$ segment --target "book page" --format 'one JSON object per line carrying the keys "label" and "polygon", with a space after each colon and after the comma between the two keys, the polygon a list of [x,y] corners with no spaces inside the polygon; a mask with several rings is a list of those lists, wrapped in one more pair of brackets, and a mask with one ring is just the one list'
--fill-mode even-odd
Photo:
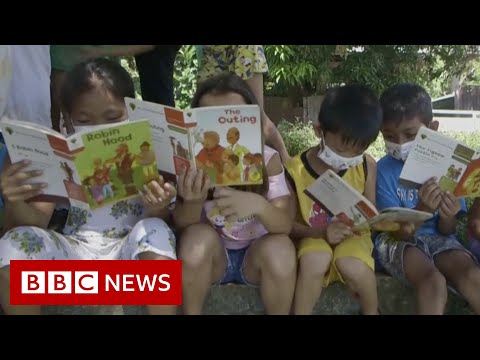
{"label": "book page", "polygon": [[27,181],[27,183],[47,183],[48,187],[43,190],[45,195],[55,198],[64,198],[68,196],[64,181],[70,177],[63,164],[64,159],[61,156],[63,150],[68,148],[65,138],[60,134],[56,135],[54,131],[44,132],[37,129],[31,126],[26,126],[23,122],[9,121],[0,121],[0,126],[8,151],[12,164],[24,160],[30,160],[31,164],[26,169],[27,171],[34,170],[42,170],[44,174]]}
{"label": "book page", "polygon": [[459,182],[454,191],[454,195],[461,198],[466,197],[480,197],[480,151],[476,151],[474,158],[467,167]]}
{"label": "book page", "polygon": [[260,108],[256,105],[212,107],[199,108],[186,112],[187,117],[186,122],[195,122],[197,126],[191,129],[192,146],[197,168],[203,169],[213,185],[222,186],[229,186],[253,184],[262,184],[264,174],[262,129]]}
{"label": "book page", "polygon": [[173,143],[174,136],[172,127],[166,122],[165,106],[153,103],[130,98],[125,98],[129,117],[131,121],[146,119],[150,122],[155,153],[159,172],[164,177],[165,181],[171,181],[176,183],[176,171],[174,161],[174,154],[177,144]]}
{"label": "book page", "polygon": [[409,187],[420,188],[430,177],[437,177],[439,185],[442,190],[454,192],[458,183],[475,153],[474,150],[459,142],[442,134],[422,126],[418,133],[413,146],[406,161],[400,176],[400,183]]}
{"label": "book page", "polygon": [[315,199],[334,217],[350,226],[357,226],[365,223],[367,220],[372,218],[378,214],[376,208],[361,194],[350,186],[341,178],[331,170],[327,170],[323,175],[318,178],[316,182],[306,189],[306,194]]}
{"label": "book page", "polygon": [[[137,121],[123,122],[115,125],[86,133],[75,134],[68,139],[71,151],[74,155],[72,160],[79,174],[79,182],[84,194],[84,201],[88,203],[91,209],[97,208],[131,198],[139,196],[139,191],[144,189],[144,185],[159,178],[155,153],[152,146],[153,142],[150,123],[145,119],[144,121]],[[81,201],[78,197],[80,193],[73,184],[71,197]]]}
{"label": "book page", "polygon": [[428,220],[434,216],[430,213],[424,212],[406,208],[388,208],[381,211],[380,214],[369,221],[369,225],[374,228],[380,231],[387,231],[387,227],[392,226],[395,222],[397,228],[389,229],[391,231],[398,230],[400,223],[414,223],[419,224],[424,222]]}

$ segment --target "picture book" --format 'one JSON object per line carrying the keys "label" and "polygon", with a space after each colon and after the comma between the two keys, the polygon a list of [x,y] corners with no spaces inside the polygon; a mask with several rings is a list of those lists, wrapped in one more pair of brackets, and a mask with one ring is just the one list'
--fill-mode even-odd
{"label": "picture book", "polygon": [[262,184],[264,167],[263,160],[263,141],[260,109],[258,105],[241,105],[206,107],[183,110],[130,98],[125,98],[130,119],[148,119],[151,124],[159,169],[161,174],[165,173],[178,175],[184,168],[202,169],[209,178],[212,186],[232,186]]}
{"label": "picture book", "polygon": [[48,184],[43,194],[36,199],[40,201],[56,201],[67,198],[88,208],[93,209],[136,196],[145,184],[158,179],[158,174],[150,124],[147,120],[121,122],[98,127],[98,129],[78,132],[69,136],[65,136],[51,129],[31,123],[3,118],[0,122],[0,128],[3,134],[10,158],[13,163],[26,159],[32,161],[27,170],[43,170],[43,175],[33,178],[31,182],[43,182]]}
{"label": "picture book", "polygon": [[388,208],[379,212],[376,208],[366,197],[361,194],[332,170],[327,170],[309,187],[305,190],[305,194],[320,205],[329,215],[351,227],[354,231],[358,231],[370,229],[377,231],[395,231],[399,229],[401,223],[405,222],[422,223],[431,218],[432,214],[411,209],[403,208]]}
{"label": "picture book", "polygon": [[480,151],[473,149],[465,144],[436,131],[422,127],[416,136],[414,144],[406,160],[400,176],[400,183],[407,187],[420,188],[430,177],[437,177],[440,188],[444,191],[449,191],[459,198],[480,196]]}

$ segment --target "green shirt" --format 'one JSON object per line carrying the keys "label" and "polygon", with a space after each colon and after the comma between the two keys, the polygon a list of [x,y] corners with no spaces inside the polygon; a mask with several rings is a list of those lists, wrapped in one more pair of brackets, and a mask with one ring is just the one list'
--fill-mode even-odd
{"label": "green shirt", "polygon": [[[83,56],[80,50],[84,46],[101,46],[105,47],[116,46],[114,45],[50,45],[50,51],[51,63],[52,69],[62,71],[70,71],[74,66],[83,61],[86,60]],[[111,58],[114,60],[119,61],[119,58]]]}

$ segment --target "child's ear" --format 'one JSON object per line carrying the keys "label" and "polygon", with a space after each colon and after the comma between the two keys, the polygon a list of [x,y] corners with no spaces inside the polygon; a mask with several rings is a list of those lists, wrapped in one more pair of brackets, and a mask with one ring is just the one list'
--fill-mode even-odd
{"label": "child's ear", "polygon": [[439,126],[439,122],[436,120],[435,120],[430,123],[429,127],[431,130],[438,131]]}

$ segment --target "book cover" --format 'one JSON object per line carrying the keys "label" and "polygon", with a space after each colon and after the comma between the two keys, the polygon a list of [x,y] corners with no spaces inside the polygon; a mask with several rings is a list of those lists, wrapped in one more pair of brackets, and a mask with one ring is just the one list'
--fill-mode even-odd
{"label": "book cover", "polygon": [[131,121],[142,118],[150,121],[155,144],[156,155],[160,172],[165,177],[172,175],[178,175],[183,168],[202,169],[210,179],[211,186],[227,186],[263,184],[263,141],[260,109],[258,105],[223,106],[207,107],[183,110],[135,99],[125,98]]}
{"label": "book cover", "polygon": [[435,176],[438,180],[438,184],[443,191],[450,191],[458,197],[475,197],[480,195],[480,152],[469,147],[465,144],[436,131],[424,127],[419,130],[413,146],[405,163],[400,176],[400,183],[408,187],[419,188],[430,178]]}
{"label": "book cover", "polygon": [[321,206],[331,217],[342,222],[351,227],[354,231],[358,231],[372,229],[379,231],[395,231],[399,229],[400,223],[405,222],[421,223],[431,218],[432,214],[419,211],[413,209],[399,208],[391,208],[385,209],[380,212],[375,207],[366,197],[361,194],[334,172],[332,170],[328,170],[317,179],[313,184],[304,191],[306,195]]}
{"label": "book cover", "polygon": [[260,108],[256,105],[206,107],[190,110],[187,114],[187,122],[197,124],[190,129],[191,148],[195,157],[195,166],[202,169],[210,179],[211,183],[217,186],[229,186],[262,184],[264,175],[262,126]]}
{"label": "book cover", "polygon": [[31,180],[35,182],[46,182],[48,186],[44,195],[35,200],[52,201],[56,202],[61,199],[68,198],[85,204],[85,206],[93,209],[136,196],[143,186],[158,178],[155,154],[152,148],[153,143],[149,121],[125,122],[104,126],[96,130],[81,132],[66,137],[52,130],[13,120],[0,121],[0,123],[12,162],[28,159],[32,161],[30,168],[44,170],[43,176]]}

